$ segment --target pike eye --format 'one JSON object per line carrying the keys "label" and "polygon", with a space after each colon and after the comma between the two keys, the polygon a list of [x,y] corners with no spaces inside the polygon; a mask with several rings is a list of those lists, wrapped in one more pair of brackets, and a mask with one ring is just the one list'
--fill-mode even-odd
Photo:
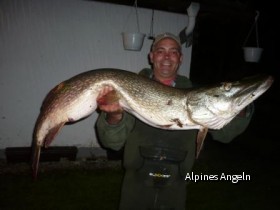
{"label": "pike eye", "polygon": [[224,90],[227,91],[231,90],[232,87],[232,83],[228,83],[224,82],[223,84],[222,82],[222,87],[220,88]]}

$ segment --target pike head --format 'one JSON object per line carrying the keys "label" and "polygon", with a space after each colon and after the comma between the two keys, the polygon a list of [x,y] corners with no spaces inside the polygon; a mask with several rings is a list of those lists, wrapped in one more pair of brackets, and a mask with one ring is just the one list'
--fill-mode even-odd
{"label": "pike head", "polygon": [[249,104],[255,100],[267,90],[271,86],[273,82],[273,78],[270,76],[255,76],[251,77],[245,78],[239,81],[233,82],[224,82],[218,85],[209,87],[205,87],[199,88],[189,92],[188,97],[187,109],[190,117],[195,123],[199,124],[204,127],[212,129],[220,129],[228,123],[242,110]]}

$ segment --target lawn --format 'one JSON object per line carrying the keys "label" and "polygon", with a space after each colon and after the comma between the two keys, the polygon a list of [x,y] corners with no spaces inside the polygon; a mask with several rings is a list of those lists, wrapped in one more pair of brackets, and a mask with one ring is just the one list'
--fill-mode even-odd
{"label": "lawn", "polygon": [[[37,181],[32,181],[28,164],[15,164],[8,166],[13,169],[0,174],[0,186],[1,190],[0,199],[0,209],[6,210],[11,209],[66,209],[70,210],[83,209],[117,209],[120,193],[123,171],[120,164],[113,167],[94,167],[95,162],[90,162],[83,164],[73,162],[69,162],[70,167],[59,167],[60,163],[41,163],[39,176]],[[248,154],[249,150],[245,148],[241,149],[239,144],[227,146],[210,141],[206,144],[200,159],[196,162],[193,173],[197,175],[201,175],[242,174],[243,171],[250,176],[250,180],[233,183],[229,180],[204,181],[190,182],[188,185],[187,209],[192,210],[216,210],[269,209],[278,209],[279,181],[278,163],[273,161],[267,156],[263,156],[257,153],[253,155]],[[238,150],[238,155],[233,154]]]}

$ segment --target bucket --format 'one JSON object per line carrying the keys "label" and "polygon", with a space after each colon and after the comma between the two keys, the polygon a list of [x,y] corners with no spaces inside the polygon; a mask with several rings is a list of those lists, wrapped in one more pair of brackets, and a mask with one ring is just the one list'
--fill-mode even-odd
{"label": "bucket", "polygon": [[246,62],[259,62],[259,60],[260,60],[263,49],[264,48],[254,47],[243,47],[244,54],[244,58]]}
{"label": "bucket", "polygon": [[146,34],[140,33],[122,33],[123,43],[124,48],[125,50],[140,51],[142,47],[145,35]]}

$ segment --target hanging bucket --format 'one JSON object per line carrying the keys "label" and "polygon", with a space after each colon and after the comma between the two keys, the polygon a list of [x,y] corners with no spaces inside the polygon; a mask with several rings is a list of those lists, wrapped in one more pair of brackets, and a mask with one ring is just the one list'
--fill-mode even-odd
{"label": "hanging bucket", "polygon": [[[259,45],[258,27],[258,23],[259,13],[260,15],[259,11],[256,11],[255,21],[250,30],[244,42],[243,47],[244,54],[244,58],[246,62],[255,62],[255,63],[259,62],[260,59],[263,51],[263,48],[260,48]],[[245,47],[248,40],[254,28],[255,28],[256,32],[256,47]]]}
{"label": "hanging bucket", "polygon": [[145,34],[141,33],[122,33],[123,43],[124,48],[125,50],[140,51],[143,45],[144,40],[145,36]]}
{"label": "hanging bucket", "polygon": [[244,54],[244,58],[246,62],[257,62],[255,63],[259,62],[260,59],[263,51],[263,48],[255,47],[243,47]]}

